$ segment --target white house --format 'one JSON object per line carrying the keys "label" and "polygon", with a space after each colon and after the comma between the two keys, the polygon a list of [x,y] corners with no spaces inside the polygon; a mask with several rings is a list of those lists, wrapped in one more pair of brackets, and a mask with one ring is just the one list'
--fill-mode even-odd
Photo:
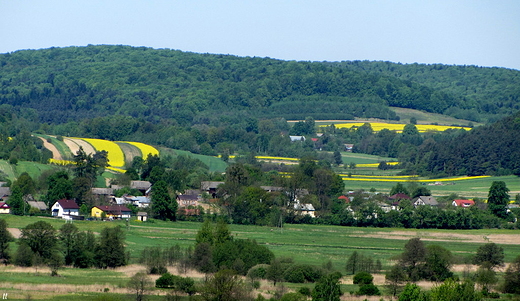
{"label": "white house", "polygon": [[56,217],[69,218],[71,217],[69,216],[79,216],[79,207],[74,200],[69,200],[63,199],[55,202],[53,206],[51,208],[52,216]]}
{"label": "white house", "polygon": [[301,203],[297,200],[295,204],[294,202],[294,210],[298,212],[298,214],[303,215],[308,215],[312,217],[313,219],[315,216],[315,209],[312,204],[308,203],[307,204],[303,204]]}

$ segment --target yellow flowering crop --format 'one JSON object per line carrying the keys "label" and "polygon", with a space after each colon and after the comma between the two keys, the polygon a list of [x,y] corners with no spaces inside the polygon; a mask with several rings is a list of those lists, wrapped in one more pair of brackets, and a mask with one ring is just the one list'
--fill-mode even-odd
{"label": "yellow flowering crop", "polygon": [[68,165],[75,164],[75,162],[67,160],[59,160],[51,158],[49,159],[49,163],[50,163],[58,165]]}
{"label": "yellow flowering crop", "polygon": [[114,167],[107,167],[107,169],[117,172],[121,173],[125,173],[126,171],[126,170]]}
{"label": "yellow flowering crop", "polygon": [[80,138],[90,144],[98,151],[103,151],[103,150],[108,152],[109,165],[115,167],[123,167],[125,164],[124,158],[124,154],[120,147],[114,142],[106,140],[98,139]]}
{"label": "yellow flowering crop", "polygon": [[299,161],[299,159],[297,158],[281,157],[263,156],[256,156],[254,157],[258,159],[269,160],[275,160],[292,161]]}
{"label": "yellow flowering crop", "polygon": [[[383,129],[387,129],[393,131],[402,132],[406,124],[389,123],[381,122],[369,122],[374,132],[378,132]],[[468,130],[472,129],[468,127],[455,126],[433,125],[417,124],[416,127],[419,132],[436,131],[444,131],[448,129],[464,129]],[[350,122],[348,123],[342,123],[334,124],[336,128],[345,128],[360,127],[366,123],[360,122]],[[327,126],[326,124],[321,126]]]}
{"label": "yellow flowering crop", "polygon": [[142,156],[141,157],[146,160],[146,159],[150,153],[153,157],[153,155],[159,155],[159,151],[154,147],[153,146],[138,142],[121,141],[121,142],[126,143],[132,145],[136,147],[140,150]]}

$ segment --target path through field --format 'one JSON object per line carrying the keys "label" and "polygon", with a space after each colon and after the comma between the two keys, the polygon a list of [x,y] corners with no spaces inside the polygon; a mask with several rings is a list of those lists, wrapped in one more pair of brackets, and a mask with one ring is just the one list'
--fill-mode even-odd
{"label": "path through field", "polygon": [[64,141],[65,143],[69,148],[73,154],[76,154],[79,150],[80,146],[82,147],[86,154],[92,154],[96,153],[96,150],[88,143],[80,139],[68,138],[64,137]]}
{"label": "path through field", "polygon": [[63,159],[59,151],[56,147],[56,146],[51,143],[47,142],[47,140],[42,137],[37,137],[40,138],[42,140],[44,147],[51,151],[53,155],[53,159],[58,160],[63,160]]}

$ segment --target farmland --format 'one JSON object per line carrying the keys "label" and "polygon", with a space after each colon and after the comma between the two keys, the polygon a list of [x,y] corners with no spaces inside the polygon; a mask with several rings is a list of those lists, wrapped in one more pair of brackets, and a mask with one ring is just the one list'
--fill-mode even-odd
{"label": "farmland", "polygon": [[[396,257],[402,252],[405,243],[409,238],[420,237],[427,245],[435,244],[449,249],[454,255],[459,266],[458,273],[462,271],[462,263],[466,262],[474,253],[477,247],[489,242],[495,242],[505,249],[506,263],[511,261],[520,251],[520,246],[517,242],[518,231],[490,229],[460,231],[457,230],[380,229],[314,225],[286,225],[282,229],[267,227],[235,225],[228,225],[235,239],[255,239],[259,244],[267,246],[277,257],[292,257],[295,262],[319,266],[330,260],[334,269],[344,273],[344,267],[348,257],[355,251],[380,260],[385,268],[393,264]],[[196,233],[200,227],[201,223],[185,222],[165,222],[143,223],[131,221],[128,228],[123,221],[106,222],[94,221],[78,221],[74,223],[81,231],[90,230],[98,234],[103,227],[122,226],[126,234],[126,245],[130,255],[130,266],[111,270],[86,269],[85,270],[66,268],[59,271],[61,277],[50,277],[46,268],[27,268],[1,267],[1,271],[9,280],[2,283],[0,287],[9,294],[10,299],[25,299],[27,295],[38,296],[38,299],[59,299],[61,295],[68,295],[69,300],[92,300],[99,298],[105,288],[108,288],[106,295],[121,296],[129,292],[124,287],[130,276],[145,268],[136,265],[139,254],[145,247],[158,246],[165,247],[177,244],[183,248],[194,245]],[[7,216],[6,220],[10,228],[20,228],[42,219],[59,229],[64,223],[60,220],[47,218]],[[345,293],[353,289],[351,277],[345,277],[342,286]],[[265,292],[271,288],[269,282],[263,281],[259,292]],[[384,277],[376,275],[376,283],[383,289]],[[204,275],[189,271],[188,275],[200,280]],[[303,285],[287,284],[288,289],[297,289]],[[430,288],[432,283],[420,283]],[[160,291],[152,291],[156,296]],[[17,247],[13,242],[11,248]],[[169,270],[175,273],[175,268]]]}

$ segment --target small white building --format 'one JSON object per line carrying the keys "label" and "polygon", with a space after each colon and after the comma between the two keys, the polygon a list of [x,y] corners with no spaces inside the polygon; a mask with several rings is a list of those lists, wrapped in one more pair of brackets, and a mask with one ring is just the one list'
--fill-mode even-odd
{"label": "small white building", "polygon": [[294,202],[294,210],[300,215],[308,215],[312,217],[313,219],[315,216],[315,209],[312,204],[308,203],[305,204],[301,203],[297,200],[295,204]]}
{"label": "small white building", "polygon": [[79,216],[79,207],[74,200],[72,200],[63,199],[55,202],[53,206],[51,208],[52,216],[56,217],[69,218],[71,217],[69,216]]}

